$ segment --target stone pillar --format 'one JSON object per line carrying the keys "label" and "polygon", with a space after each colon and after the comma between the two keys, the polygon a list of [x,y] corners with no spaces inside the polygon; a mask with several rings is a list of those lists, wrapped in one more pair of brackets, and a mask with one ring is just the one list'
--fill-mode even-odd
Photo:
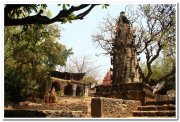
{"label": "stone pillar", "polygon": [[88,89],[89,91],[88,85],[85,85],[84,90],[84,97],[87,97],[89,93]]}
{"label": "stone pillar", "polygon": [[60,87],[61,96],[64,96],[65,85],[66,87],[67,83],[66,83],[62,83],[61,82]]}
{"label": "stone pillar", "polygon": [[76,96],[77,85],[75,84],[74,83],[72,87],[73,93],[73,97],[77,97]]}
{"label": "stone pillar", "polygon": [[103,99],[100,97],[96,97],[98,98],[92,98],[91,103],[91,116],[94,117],[103,117]]}

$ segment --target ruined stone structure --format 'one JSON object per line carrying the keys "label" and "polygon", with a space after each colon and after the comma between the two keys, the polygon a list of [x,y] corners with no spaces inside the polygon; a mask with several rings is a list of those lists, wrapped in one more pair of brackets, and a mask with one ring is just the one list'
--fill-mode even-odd
{"label": "ruined stone structure", "polygon": [[125,17],[125,13],[121,12],[119,20],[117,23],[115,40],[114,41],[112,45],[113,46],[111,56],[111,64],[113,65],[113,69],[110,70],[114,73],[112,73],[112,84],[110,85],[100,85],[96,87],[96,91],[95,96],[98,97],[108,97],[121,99],[132,100],[136,100],[141,101],[142,104],[149,100],[153,100],[155,96],[154,95],[151,87],[141,81],[140,76],[138,70],[138,64],[136,51],[135,42],[135,38],[134,31],[135,31],[131,25],[130,24],[129,20]]}
{"label": "ruined stone structure", "polygon": [[137,58],[134,35],[134,31],[132,27],[130,25],[127,19],[124,14],[126,13],[122,12],[121,13],[119,20],[117,24],[116,31],[116,37],[113,44],[111,63],[113,66],[113,80],[112,84],[126,83],[139,82],[140,82],[139,77],[139,75],[137,67],[138,61],[137,63]]}
{"label": "ruined stone structure", "polygon": [[83,80],[83,78],[85,75],[85,73],[74,73],[64,72],[52,71],[51,74],[51,88],[55,87],[56,92],[59,92],[61,97],[65,95],[70,96],[88,96],[88,84],[85,84]]}
{"label": "ruined stone structure", "polygon": [[140,101],[129,100],[117,99],[111,98],[95,97],[97,98],[92,98],[91,105],[91,116],[94,117],[98,117],[113,118],[111,117],[116,118],[120,117],[123,118],[128,117],[132,117],[133,115],[133,111],[137,110],[137,108],[140,104],[141,105]]}

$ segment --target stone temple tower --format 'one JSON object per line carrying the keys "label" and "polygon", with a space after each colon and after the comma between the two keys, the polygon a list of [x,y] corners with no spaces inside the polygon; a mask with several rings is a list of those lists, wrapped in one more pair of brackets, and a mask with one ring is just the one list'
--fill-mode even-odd
{"label": "stone temple tower", "polygon": [[135,40],[134,31],[130,24],[128,19],[125,16],[125,12],[121,12],[120,15],[118,23],[117,21],[116,30],[116,35],[113,45],[111,56],[112,56],[111,61],[112,66],[113,64],[113,69],[112,84],[120,84],[125,83],[140,82],[139,77],[139,75],[137,67],[138,64],[137,59],[136,49],[135,44]]}
{"label": "stone temple tower", "polygon": [[116,35],[112,45],[113,46],[111,54],[111,63],[114,67],[110,69],[112,72],[111,77],[112,75],[112,83],[109,85],[102,85],[96,86],[96,91],[95,96],[98,97],[110,97],[118,99],[134,100],[141,101],[141,104],[144,105],[146,101],[150,101],[155,99],[155,97],[153,93],[153,89],[140,80],[140,77],[138,69],[137,53],[136,49],[135,42],[134,30],[126,17],[124,12],[120,13],[119,21],[117,22]]}

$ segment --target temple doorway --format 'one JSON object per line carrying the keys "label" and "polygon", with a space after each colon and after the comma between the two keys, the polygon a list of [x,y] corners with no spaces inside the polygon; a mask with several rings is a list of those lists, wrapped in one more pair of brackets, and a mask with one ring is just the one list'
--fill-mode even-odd
{"label": "temple doorway", "polygon": [[83,96],[83,88],[79,86],[78,85],[76,92],[76,96]]}
{"label": "temple doorway", "polygon": [[57,82],[53,82],[51,88],[53,88],[54,87],[56,91],[57,94],[60,90],[60,84]]}
{"label": "temple doorway", "polygon": [[71,84],[67,84],[65,87],[64,91],[64,95],[72,95],[73,93],[72,85]]}

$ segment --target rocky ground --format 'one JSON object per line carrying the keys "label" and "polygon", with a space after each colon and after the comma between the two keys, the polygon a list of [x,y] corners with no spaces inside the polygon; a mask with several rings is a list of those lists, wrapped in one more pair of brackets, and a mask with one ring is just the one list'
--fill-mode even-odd
{"label": "rocky ground", "polygon": [[[68,117],[83,118],[91,118],[91,101],[92,97],[85,97],[87,98],[81,97],[58,97],[56,103],[45,103],[42,101],[34,102],[30,101],[20,102],[19,104],[14,106],[8,105],[5,106],[5,113],[7,113],[5,117],[22,117],[22,115],[28,117],[65,117],[70,118]],[[126,117],[133,117],[133,115],[128,114],[133,112],[134,115],[134,111],[140,115],[139,113],[141,113],[146,110],[136,112],[135,108],[137,108],[139,104],[136,104],[130,101],[124,100],[116,100],[108,98],[104,99],[103,98],[104,113],[105,117],[121,117],[119,118]],[[176,117],[175,116],[175,104],[173,108],[174,111],[170,117]],[[162,115],[164,116],[162,117],[169,117],[169,116]],[[154,110],[156,109],[149,106],[151,108]],[[140,116],[145,118],[145,115]],[[167,109],[163,107],[160,108],[162,108],[166,110]],[[98,110],[98,106],[94,108],[96,109],[97,108]],[[149,104],[147,104],[146,109]],[[152,117],[154,116],[149,116]]]}
{"label": "rocky ground", "polygon": [[20,102],[19,105],[14,106],[16,107],[7,106],[6,105],[5,110],[14,110],[12,109],[19,110],[60,110],[67,113],[73,111],[77,111],[78,113],[78,111],[82,112],[82,117],[91,117],[91,97],[85,97],[87,98],[81,97],[58,97],[56,103],[50,103],[46,104],[42,101],[37,103],[31,102],[30,101]]}

